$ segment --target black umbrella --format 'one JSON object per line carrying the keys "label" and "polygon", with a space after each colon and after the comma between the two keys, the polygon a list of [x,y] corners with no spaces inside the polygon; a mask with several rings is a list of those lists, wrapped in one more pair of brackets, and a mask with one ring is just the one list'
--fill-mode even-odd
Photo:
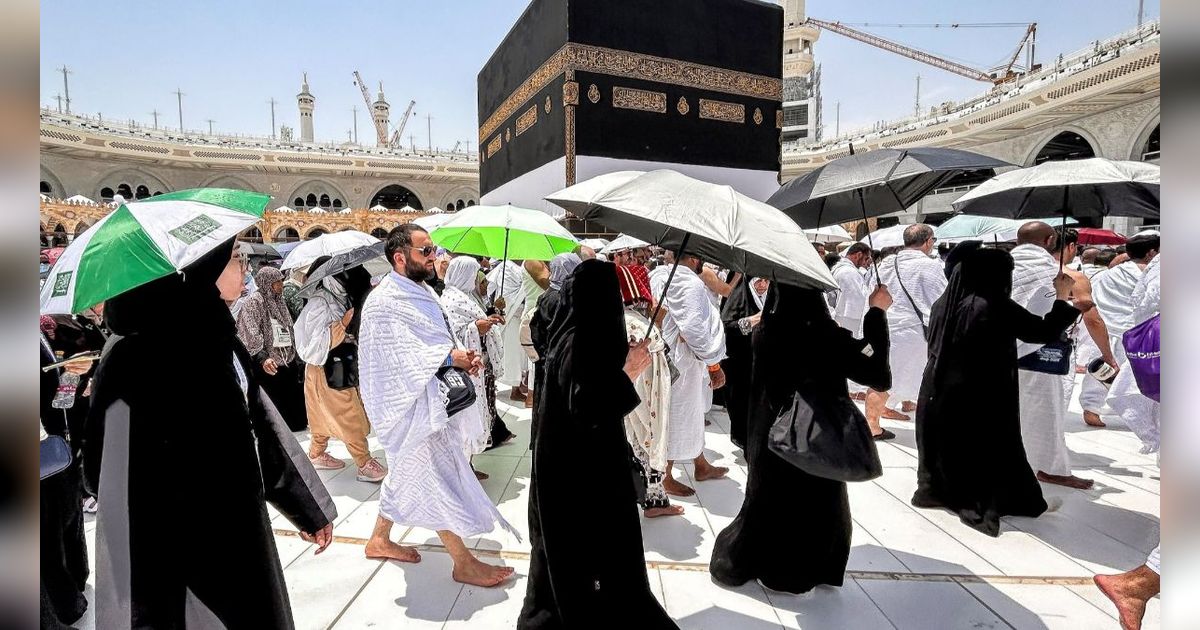
{"label": "black umbrella", "polygon": [[994,168],[1014,166],[1004,161],[959,149],[919,147],[906,149],[882,149],[855,154],[851,145],[851,155],[832,161],[787,183],[768,199],[767,203],[781,210],[803,228],[815,228],[904,211],[929,193],[954,178],[973,172],[983,179],[994,174]]}
{"label": "black umbrella", "polygon": [[297,295],[305,299],[311,298],[320,286],[323,279],[356,267],[366,265],[371,274],[385,273],[388,267],[385,257],[385,242],[380,241],[369,245],[365,245],[332,257],[328,260],[309,272],[306,282],[301,288]]}
{"label": "black umbrella", "polygon": [[284,258],[273,246],[263,243],[255,243],[247,241],[239,241],[238,245],[240,253],[250,256],[261,257],[271,259]]}

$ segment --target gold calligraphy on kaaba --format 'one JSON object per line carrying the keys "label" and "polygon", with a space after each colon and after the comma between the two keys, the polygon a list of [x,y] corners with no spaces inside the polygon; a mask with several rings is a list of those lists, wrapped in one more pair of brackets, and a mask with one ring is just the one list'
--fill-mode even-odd
{"label": "gold calligraphy on kaaba", "polygon": [[510,142],[512,136],[511,132],[511,128],[506,128],[504,138],[506,142]]}
{"label": "gold calligraphy on kaaba", "polygon": [[600,97],[600,93],[599,89],[596,84],[590,84],[587,95],[590,102],[594,104],[599,102]]}
{"label": "gold calligraphy on kaaba", "polygon": [[551,96],[547,95],[544,102],[544,110],[546,114],[551,113],[552,109],[552,101]]}
{"label": "gold calligraphy on kaaba", "polygon": [[776,111],[776,126],[778,129],[782,129],[783,123],[783,112],[781,109]]}
{"label": "gold calligraphy on kaaba", "polygon": [[517,118],[516,123],[516,135],[519,136],[537,123],[538,111],[537,105],[535,104]]}
{"label": "gold calligraphy on kaaba", "polygon": [[661,113],[666,113],[667,107],[666,93],[623,87],[614,87],[612,103],[613,107],[624,109],[629,109]]}
{"label": "gold calligraphy on kaaba", "polygon": [[756,125],[761,125],[764,119],[761,109],[756,107],[753,113],[753,119]]}
{"label": "gold calligraphy on kaaba", "polygon": [[700,118],[735,123],[744,123],[745,119],[745,107],[743,104],[726,102],[707,99],[699,99],[699,114]]}
{"label": "gold calligraphy on kaaba", "polygon": [[690,107],[687,101],[686,97],[681,96],[676,106],[677,111],[681,115],[687,115],[690,110]]}
{"label": "gold calligraphy on kaaba", "polygon": [[498,108],[490,114],[478,131],[481,142],[492,135],[525,103],[563,72],[583,71],[664,83],[768,100],[780,101],[782,96],[782,83],[780,79],[665,58],[573,43],[569,43],[552,55],[506,98]]}
{"label": "gold calligraphy on kaaba", "polygon": [[487,146],[487,156],[490,158],[501,149],[502,145],[502,139],[500,135],[498,135],[490,141]]}
{"label": "gold calligraphy on kaaba", "polygon": [[568,81],[563,83],[563,102],[564,106],[577,106],[579,101],[579,86],[578,82],[572,81]]}

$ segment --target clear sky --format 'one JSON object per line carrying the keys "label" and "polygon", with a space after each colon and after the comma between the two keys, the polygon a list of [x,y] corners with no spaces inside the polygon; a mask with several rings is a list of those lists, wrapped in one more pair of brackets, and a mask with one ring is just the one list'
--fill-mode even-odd
{"label": "clear sky", "polygon": [[[292,0],[285,2],[213,0],[186,2],[131,0],[59,0],[41,3],[41,102],[52,107],[63,86],[57,67],[69,65],[72,111],[121,120],[133,119],[148,125],[156,108],[161,126],[178,126],[175,89],[183,90],[183,124],[190,129],[206,129],[210,118],[216,131],[268,135],[270,128],[269,98],[276,98],[276,123],[299,127],[295,97],[305,70],[316,101],[315,134],[318,141],[345,141],[357,106],[359,142],[373,145],[373,128],[351,74],[357,68],[374,92],[381,79],[396,123],[410,100],[418,101],[404,135],[413,135],[418,146],[428,144],[426,115],[432,115],[432,146],[450,149],[459,139],[476,148],[476,74],[527,4],[526,0],[409,0],[384,2]],[[914,23],[955,22],[1038,22],[1038,59],[1043,62],[1135,25],[1138,0],[807,0],[807,14],[828,21]],[[922,107],[983,93],[988,86],[831,33],[823,33],[814,51],[823,70],[826,134],[833,133],[835,103],[841,102],[841,131],[909,115],[913,111],[916,74],[921,74]],[[863,28],[891,39],[987,69],[1011,53],[1023,31],[1019,28],[958,30]],[[1159,0],[1145,0],[1147,17],[1159,16]]]}

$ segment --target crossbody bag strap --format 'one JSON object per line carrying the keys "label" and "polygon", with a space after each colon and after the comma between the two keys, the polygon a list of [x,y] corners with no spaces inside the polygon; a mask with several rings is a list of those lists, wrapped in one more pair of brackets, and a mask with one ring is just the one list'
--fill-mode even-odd
{"label": "crossbody bag strap", "polygon": [[921,324],[923,331],[928,332],[927,325],[920,310],[902,281],[901,277],[898,270],[898,258],[899,254],[894,254],[894,267],[896,278],[902,289],[902,290],[916,313]]}

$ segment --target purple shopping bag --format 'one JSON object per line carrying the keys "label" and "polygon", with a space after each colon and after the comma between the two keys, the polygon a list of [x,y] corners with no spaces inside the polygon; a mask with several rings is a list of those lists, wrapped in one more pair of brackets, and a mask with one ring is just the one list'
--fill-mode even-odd
{"label": "purple shopping bag", "polygon": [[1155,316],[1132,328],[1123,335],[1123,344],[1138,387],[1144,396],[1160,403],[1160,357],[1159,314]]}

